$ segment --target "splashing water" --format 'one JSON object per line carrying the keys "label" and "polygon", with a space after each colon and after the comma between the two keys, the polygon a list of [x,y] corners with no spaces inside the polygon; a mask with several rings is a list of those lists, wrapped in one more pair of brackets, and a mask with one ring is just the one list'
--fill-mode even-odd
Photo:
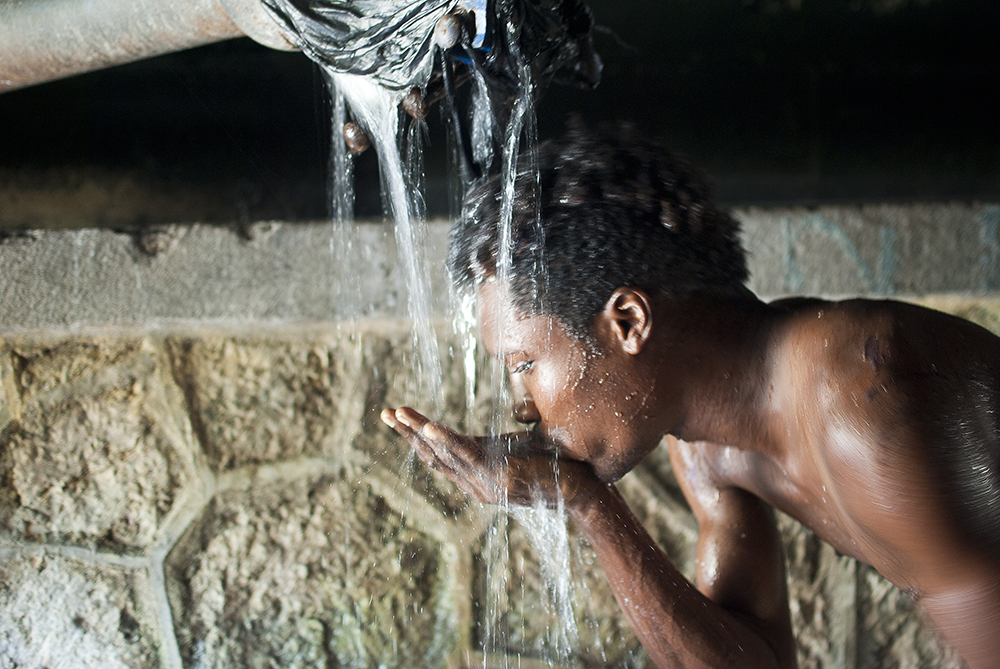
{"label": "splashing water", "polygon": [[572,572],[568,529],[563,501],[560,497],[556,510],[550,509],[541,504],[530,507],[518,507],[511,509],[512,515],[525,529],[533,548],[540,557],[540,566],[556,624],[549,632],[548,645],[549,656],[545,659],[566,664],[571,662],[579,648],[579,633],[573,605],[574,600],[573,581],[569,576]]}
{"label": "splashing water", "polygon": [[346,99],[343,93],[337,89],[336,82],[331,71],[324,67],[324,73],[332,101],[331,135],[335,139],[331,143],[331,155],[329,165],[331,187],[332,217],[335,223],[345,227],[354,222],[353,162],[344,141],[339,141],[338,137],[347,121]]}
{"label": "splashing water", "polygon": [[474,160],[480,165],[490,165],[493,160],[493,138],[495,134],[495,121],[490,102],[488,86],[481,72],[474,70],[472,74],[472,126],[471,137]]}
{"label": "splashing water", "polygon": [[452,304],[458,304],[458,309],[453,320],[453,330],[460,343],[460,353],[463,367],[465,387],[465,410],[464,423],[467,427],[473,424],[476,399],[477,360],[476,355],[477,346],[476,331],[475,296],[467,292],[461,296],[452,291]]}

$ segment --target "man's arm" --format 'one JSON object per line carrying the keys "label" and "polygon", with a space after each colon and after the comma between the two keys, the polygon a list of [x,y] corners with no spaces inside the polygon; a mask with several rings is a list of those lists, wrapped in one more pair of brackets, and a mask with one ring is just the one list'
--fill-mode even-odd
{"label": "man's arm", "polygon": [[[601,483],[586,463],[560,460],[558,482],[554,477],[551,456],[513,456],[500,461],[486,454],[481,443],[405,409],[383,411],[383,420],[408,440],[424,463],[447,476],[473,498],[490,503],[505,497],[512,503],[529,505],[540,498],[552,505],[561,494],[566,509],[593,546],[619,604],[646,651],[658,667],[699,667],[721,669],[787,668],[796,666],[789,620],[782,551],[773,519],[765,505],[751,496],[726,497],[718,511],[719,522],[707,530],[718,539],[699,542],[699,558],[703,548],[714,547],[722,571],[708,597],[687,581],[643,528],[613,485]],[[725,577],[729,573],[747,575],[748,592],[740,596],[737,578]],[[722,534],[735,530],[736,542],[730,542]],[[705,537],[708,514],[699,515]],[[713,602],[715,594],[724,598]]]}
{"label": "man's arm", "polygon": [[[728,586],[737,586],[737,580],[721,570],[714,586],[700,590],[684,578],[636,519],[614,486],[595,481],[593,496],[583,505],[566,503],[568,511],[591,542],[621,608],[648,654],[658,667],[794,667],[796,663],[787,607],[787,598],[780,544],[777,556],[754,554],[761,561],[746,563],[741,571],[749,578],[739,587],[721,587],[724,580]],[[754,507],[742,508],[743,500],[724,501],[730,523],[743,516],[737,532],[750,536],[762,531],[769,541],[776,533],[770,514],[759,515]],[[704,550],[709,547],[718,552],[720,569],[747,555],[731,542],[718,537],[699,541],[699,577],[705,570]],[[781,563],[779,580],[772,574],[763,579],[757,570],[773,571],[776,563]],[[761,580],[777,586],[777,592],[763,592]],[[701,538],[708,529],[701,525]]]}

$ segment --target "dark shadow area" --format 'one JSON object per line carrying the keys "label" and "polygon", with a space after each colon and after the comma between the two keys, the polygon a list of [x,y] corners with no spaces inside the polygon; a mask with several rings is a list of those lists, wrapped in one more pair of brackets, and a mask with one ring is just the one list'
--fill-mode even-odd
{"label": "dark shadow area", "polygon": [[996,198],[1000,173],[1000,130],[991,91],[1000,75],[1000,53],[995,46],[995,26],[1000,25],[1000,5],[986,1],[904,0],[701,0],[697,2],[595,3],[594,15],[636,50],[624,49],[607,35],[597,40],[607,66],[599,95],[586,96],[574,91],[547,97],[539,117],[546,132],[560,108],[579,108],[586,119],[627,119],[693,159],[716,179],[721,198],[730,203],[819,202]]}
{"label": "dark shadow area", "polygon": [[[590,1],[599,30],[594,40],[605,62],[604,80],[595,92],[550,87],[537,107],[542,138],[562,132],[567,114],[578,113],[589,123],[628,121],[690,158],[713,177],[721,200],[733,204],[1000,199],[1000,133],[991,92],[1000,77],[1000,53],[994,45],[1000,5],[989,0],[634,0],[630,2]],[[0,228],[71,227],[96,224],[126,228],[177,222],[243,223],[265,219],[308,220],[327,216],[329,106],[319,72],[302,54],[276,52],[243,38],[0,95]],[[425,150],[429,215],[447,215],[454,211],[455,191],[442,124],[436,110],[428,119],[429,145]],[[357,216],[381,218],[378,171],[373,151],[357,160]]]}

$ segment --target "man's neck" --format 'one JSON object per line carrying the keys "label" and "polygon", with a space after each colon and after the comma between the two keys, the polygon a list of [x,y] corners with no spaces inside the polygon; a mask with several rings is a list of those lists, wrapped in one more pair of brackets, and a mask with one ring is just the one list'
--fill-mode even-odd
{"label": "man's neck", "polygon": [[686,441],[707,441],[767,452],[773,445],[767,437],[762,412],[767,397],[768,375],[767,357],[774,314],[772,309],[747,291],[746,295],[730,299],[710,298],[680,302],[672,301],[658,306],[656,322],[660,325],[657,350],[662,359],[658,367],[657,384],[662,401],[678,408],[664,431]]}

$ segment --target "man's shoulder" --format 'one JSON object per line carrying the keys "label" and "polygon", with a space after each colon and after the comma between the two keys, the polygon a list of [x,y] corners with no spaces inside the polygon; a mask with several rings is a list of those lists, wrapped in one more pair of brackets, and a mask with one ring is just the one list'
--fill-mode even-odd
{"label": "man's shoulder", "polygon": [[[839,498],[847,516],[888,547],[888,554],[904,554],[910,550],[896,540],[905,536],[924,536],[929,544],[949,546],[949,550],[1000,553],[1000,518],[997,514],[1000,465],[1000,339],[983,328],[961,318],[911,304],[888,300],[849,300],[838,302],[798,299],[778,302],[775,309],[785,309],[780,337],[776,337],[772,398],[778,411],[802,447],[810,450],[803,462],[819,461],[827,478],[840,482]],[[890,494],[891,505],[884,510],[870,501],[891,491],[934,491],[916,496]],[[883,565],[901,583],[906,577]]]}
{"label": "man's shoulder", "polygon": [[803,297],[793,297],[770,302],[777,332],[781,335],[776,341],[804,346],[818,346],[832,353],[845,346],[852,350],[851,360],[884,361],[887,347],[892,348],[894,355],[906,358],[906,363],[942,361],[971,357],[983,364],[1000,366],[1000,338],[980,326],[961,318],[925,307],[901,301],[862,298],[833,301]]}
{"label": "man's shoulder", "polygon": [[[936,450],[945,440],[941,431],[960,431],[961,423],[980,421],[1000,408],[1000,338],[971,322],[923,307],[889,300],[850,300],[835,302],[794,302],[778,326],[770,356],[773,406],[783,415],[810,416],[810,423],[826,427],[837,421],[838,433],[863,434],[870,444],[903,439],[916,448]],[[976,407],[975,416],[969,416],[970,407]]]}
{"label": "man's shoulder", "polygon": [[928,307],[898,299],[857,297],[836,300],[807,296],[789,296],[769,301],[766,306],[778,317],[822,320],[826,316],[854,322],[867,323],[875,319],[883,320],[888,318],[901,322],[933,322],[947,326],[977,329],[989,334],[988,330],[965,319]]}

